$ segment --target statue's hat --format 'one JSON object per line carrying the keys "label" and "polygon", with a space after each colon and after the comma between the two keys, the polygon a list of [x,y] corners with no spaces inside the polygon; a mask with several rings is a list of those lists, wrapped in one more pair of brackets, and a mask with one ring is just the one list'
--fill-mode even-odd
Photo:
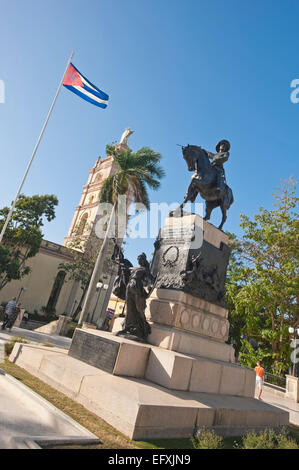
{"label": "statue's hat", "polygon": [[216,146],[216,150],[218,153],[221,145],[221,144],[225,144],[227,148],[227,151],[231,150],[230,149],[230,142],[228,140],[222,139],[224,140],[219,141]]}

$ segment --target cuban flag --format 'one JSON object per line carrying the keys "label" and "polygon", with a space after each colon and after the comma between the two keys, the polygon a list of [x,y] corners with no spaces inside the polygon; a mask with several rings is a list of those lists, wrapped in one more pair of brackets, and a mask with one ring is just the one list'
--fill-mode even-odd
{"label": "cuban flag", "polygon": [[64,78],[63,85],[71,91],[79,96],[85,100],[97,106],[102,108],[106,108],[108,103],[109,96],[101,90],[94,85],[81,74],[75,66],[71,63],[69,66]]}

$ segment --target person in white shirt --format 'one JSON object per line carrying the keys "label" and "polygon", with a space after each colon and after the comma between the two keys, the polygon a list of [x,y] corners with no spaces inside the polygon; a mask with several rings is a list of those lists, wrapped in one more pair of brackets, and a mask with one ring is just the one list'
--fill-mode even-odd
{"label": "person in white shirt", "polygon": [[15,297],[10,301],[8,302],[5,309],[3,321],[1,329],[4,330],[6,326],[10,319],[11,315],[14,315],[16,308],[16,297]]}

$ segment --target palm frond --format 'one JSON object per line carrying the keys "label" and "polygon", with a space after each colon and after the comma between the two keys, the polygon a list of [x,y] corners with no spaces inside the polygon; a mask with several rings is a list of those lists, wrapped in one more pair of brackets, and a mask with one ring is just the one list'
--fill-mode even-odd
{"label": "palm frond", "polygon": [[99,202],[102,203],[112,203],[113,201],[113,189],[114,183],[113,185],[114,175],[110,175],[112,176],[107,177],[104,181],[99,194]]}
{"label": "palm frond", "polygon": [[150,203],[148,194],[146,186],[143,181],[139,178],[135,176],[130,176],[128,175],[129,184],[133,194],[134,201],[137,203],[142,203],[148,210],[150,207]]}
{"label": "palm frond", "polygon": [[107,154],[112,155],[117,168],[116,172],[105,180],[100,193],[100,202],[108,202],[113,203],[117,201],[118,195],[125,194],[130,190],[134,200],[142,203],[149,209],[149,199],[147,187],[156,190],[160,187],[160,179],[164,177],[165,173],[163,169],[159,164],[162,155],[147,147],[143,147],[134,153],[130,149],[124,150],[117,150],[111,145],[106,145]]}

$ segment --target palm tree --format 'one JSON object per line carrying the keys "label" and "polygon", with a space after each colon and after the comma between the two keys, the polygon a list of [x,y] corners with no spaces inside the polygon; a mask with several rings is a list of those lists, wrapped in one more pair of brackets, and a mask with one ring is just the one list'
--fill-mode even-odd
{"label": "palm tree", "polygon": [[147,209],[149,209],[149,198],[147,190],[147,186],[152,189],[157,190],[160,186],[160,180],[165,174],[159,163],[161,159],[161,155],[149,148],[145,147],[133,153],[131,149],[127,149],[119,151],[114,146],[107,145],[106,148],[107,155],[112,155],[117,168],[115,173],[108,177],[105,181],[101,189],[100,196],[100,202],[117,203],[119,195],[130,194],[135,202],[144,204]]}
{"label": "palm tree", "polygon": [[150,205],[147,187],[156,190],[160,187],[160,179],[165,175],[164,171],[160,165],[161,155],[149,148],[145,147],[134,153],[131,149],[109,145],[106,145],[106,151],[107,155],[112,155],[115,166],[115,170],[104,182],[100,192],[99,203],[113,203],[113,208],[105,235],[91,278],[86,296],[78,324],[81,325],[88,313],[89,309],[96,287],[97,281],[102,274],[106,251],[109,243],[109,235],[111,231],[112,224],[115,219],[115,214],[118,210],[118,197],[121,195],[127,195],[128,203],[126,209],[131,202],[142,203],[148,210]]}

